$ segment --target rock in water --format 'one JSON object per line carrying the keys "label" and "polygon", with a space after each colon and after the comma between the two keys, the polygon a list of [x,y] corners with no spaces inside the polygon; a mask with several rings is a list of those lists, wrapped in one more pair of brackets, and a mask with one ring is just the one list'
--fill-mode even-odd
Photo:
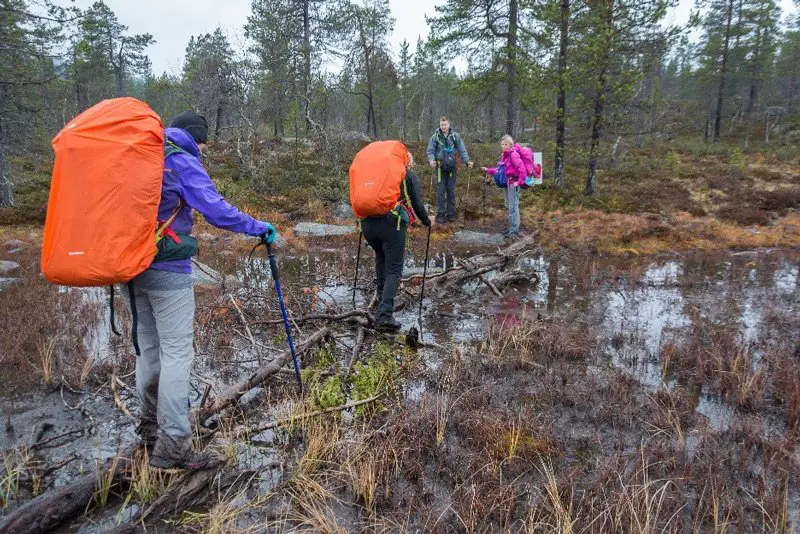
{"label": "rock in water", "polygon": [[18,239],[13,239],[4,243],[4,247],[7,249],[11,249],[24,248],[25,244],[26,243]]}
{"label": "rock in water", "polygon": [[218,272],[212,268],[194,259],[192,261],[192,275],[193,285],[201,289],[216,289],[222,286],[224,277]]}
{"label": "rock in water", "polygon": [[16,278],[4,278],[0,277],[0,290],[10,287],[14,285],[22,283],[22,279]]}
{"label": "rock in water", "polygon": [[345,235],[355,233],[356,229],[355,225],[349,226],[333,225],[308,222],[301,222],[296,225],[294,229],[298,235],[302,235],[316,237],[321,237]]}
{"label": "rock in water", "polygon": [[20,265],[18,263],[9,261],[0,261],[0,274],[6,274],[18,269]]}
{"label": "rock in water", "polygon": [[504,244],[504,240],[502,236],[503,235],[463,230],[459,230],[454,235],[454,240],[464,243],[478,245],[500,245]]}
{"label": "rock in water", "polygon": [[354,213],[350,204],[346,202],[340,202],[335,206],[333,213],[334,217],[340,219],[352,219],[355,217]]}

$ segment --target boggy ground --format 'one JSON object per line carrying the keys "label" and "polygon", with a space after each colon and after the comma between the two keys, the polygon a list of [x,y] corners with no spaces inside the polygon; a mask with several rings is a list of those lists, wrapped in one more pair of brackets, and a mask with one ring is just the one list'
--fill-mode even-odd
{"label": "boggy ground", "polygon": [[[794,532],[798,523],[798,371],[798,255],[762,252],[751,254],[658,259],[641,262],[608,262],[587,257],[549,259],[536,266],[549,275],[539,289],[511,296],[483,329],[478,342],[458,342],[458,318],[433,330],[434,339],[448,348],[414,354],[398,347],[390,351],[402,372],[384,374],[391,400],[369,420],[330,419],[301,424],[274,438],[295,453],[295,470],[288,480],[266,492],[255,491],[203,517],[206,523],[253,531],[622,532]],[[373,358],[386,358],[386,343],[373,346]],[[525,309],[509,314],[513,301],[526,302]],[[465,313],[466,329],[475,334],[470,315]],[[300,436],[306,448],[297,450],[293,441]],[[380,360],[368,364],[382,369]]]}
{"label": "boggy ground", "polygon": [[[246,470],[248,482],[233,490],[213,491],[202,506],[175,512],[155,525],[159,531],[484,532],[795,532],[798,522],[800,455],[800,358],[796,334],[800,326],[800,255],[789,250],[673,254],[643,258],[607,257],[567,250],[530,255],[519,263],[538,282],[514,286],[499,299],[479,283],[425,304],[423,339],[429,345],[412,351],[401,338],[367,335],[361,356],[352,361],[355,328],[339,324],[329,342],[304,357],[306,394],[300,398],[289,369],[221,417],[209,446],[234,469]],[[6,424],[0,493],[5,514],[32,496],[89,471],[97,459],[111,458],[133,439],[127,412],[136,414],[128,344],[109,337],[97,315],[104,298],[50,287],[37,275],[36,228],[9,233],[26,243],[26,250],[4,258],[20,262],[23,284],[3,291],[3,336],[4,417]],[[264,258],[246,259],[247,241],[220,239],[204,245],[203,261],[242,280],[243,288],[204,290],[199,296],[197,358],[191,402],[199,405],[210,382],[213,396],[286,345],[281,326],[262,322],[279,316]],[[348,309],[354,254],[353,237],[291,241],[292,247],[279,256],[292,315]],[[95,501],[85,516],[65,531],[99,532],[130,520],[180,481],[154,472],[140,461],[121,486],[98,480]],[[436,229],[430,270],[440,269],[481,249],[451,244],[446,229]],[[307,417],[307,413],[374,398],[354,409]],[[417,273],[421,262],[419,234],[406,270]],[[359,285],[367,289],[372,261],[365,249]],[[414,302],[397,315],[408,328],[416,322]],[[309,334],[315,327],[300,323],[296,338]],[[278,420],[278,427],[260,431],[264,423]],[[369,291],[358,291],[358,306]]]}

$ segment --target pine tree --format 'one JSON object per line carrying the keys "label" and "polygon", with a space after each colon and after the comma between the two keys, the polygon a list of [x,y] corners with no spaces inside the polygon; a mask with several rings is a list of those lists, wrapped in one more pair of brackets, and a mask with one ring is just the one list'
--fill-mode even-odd
{"label": "pine tree", "polygon": [[48,11],[43,16],[32,13],[24,0],[0,0],[0,208],[14,205],[13,185],[6,156],[31,143],[34,127],[46,113],[47,87],[57,82],[58,74],[54,61],[57,57],[55,49],[60,43],[60,31],[67,17],[63,9],[47,5]]}
{"label": "pine tree", "polygon": [[[75,61],[79,63],[84,77],[81,82],[85,84],[91,84],[94,76],[99,74],[102,78],[109,74],[114,77],[114,95],[123,96],[128,93],[127,84],[131,74],[147,75],[150,71],[150,61],[144,50],[155,42],[150,34],[127,35],[128,27],[120,23],[112,10],[103,1],[97,1],[84,12],[79,31],[74,53]],[[84,99],[80,108],[95,102]],[[111,96],[103,93],[102,97]]]}
{"label": "pine tree", "polygon": [[[245,26],[246,35],[255,42],[252,50],[259,60],[261,69],[267,72],[269,79],[267,84],[279,90],[282,101],[294,98],[301,98],[307,134],[310,129],[312,113],[312,89],[314,82],[314,68],[321,62],[323,53],[330,47],[330,3],[323,0],[253,0],[251,6],[252,11]],[[287,89],[299,94],[286,95]],[[293,90],[299,80],[300,90]],[[277,108],[285,108],[283,102]]]}
{"label": "pine tree", "polygon": [[[521,43],[520,32],[531,33],[521,28],[525,21],[520,6],[520,0],[452,0],[436,7],[437,15],[428,20],[434,40],[433,45],[439,52],[451,59],[456,55],[477,55],[489,50],[499,50],[497,56],[491,58],[493,63],[496,58],[503,67],[505,74],[503,79],[506,95],[505,101],[506,111],[505,132],[513,136],[517,127],[520,95],[519,74],[520,51],[525,46]],[[487,77],[492,77],[493,69],[486,70]]]}
{"label": "pine tree", "polygon": [[183,76],[183,83],[193,107],[209,118],[214,136],[218,138],[222,128],[226,123],[226,117],[237,89],[234,74],[235,67],[232,48],[226,37],[218,27],[214,33],[191,37],[187,48]]}
{"label": "pine tree", "polygon": [[356,86],[348,89],[351,93],[366,99],[366,122],[367,130],[374,137],[378,137],[378,124],[376,110],[378,103],[378,94],[380,78],[387,74],[389,69],[393,70],[388,50],[387,37],[391,34],[394,24],[394,19],[391,15],[388,0],[370,0],[362,4],[346,1],[341,5],[336,26],[337,42],[340,48],[340,56],[344,59],[347,71],[351,73]]}

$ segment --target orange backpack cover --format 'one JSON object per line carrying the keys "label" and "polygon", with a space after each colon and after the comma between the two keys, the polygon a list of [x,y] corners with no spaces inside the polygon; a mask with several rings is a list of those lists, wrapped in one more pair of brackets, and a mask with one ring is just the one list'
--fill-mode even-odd
{"label": "orange backpack cover", "polygon": [[117,98],[102,101],[71,120],[52,141],[55,158],[44,232],[41,262],[42,272],[49,282],[72,286],[99,286],[128,281],[143,271],[150,265],[156,254],[155,231],[164,164],[164,142],[163,125],[158,115],[146,104],[133,98]]}
{"label": "orange backpack cover", "polygon": [[398,141],[379,141],[371,143],[358,152],[353,161],[349,170],[350,182],[350,202],[356,216],[360,218],[385,215],[394,209],[400,198],[400,187],[405,176],[409,157],[408,151],[404,144]]}

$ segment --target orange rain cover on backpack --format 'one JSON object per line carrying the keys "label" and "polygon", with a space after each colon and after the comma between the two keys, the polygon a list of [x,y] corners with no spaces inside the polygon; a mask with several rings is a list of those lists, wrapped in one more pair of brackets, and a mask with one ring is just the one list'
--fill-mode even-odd
{"label": "orange rain cover on backpack", "polygon": [[128,281],[146,269],[155,257],[156,249],[154,234],[160,197],[164,159],[163,126],[159,117],[148,105],[133,98],[117,98],[102,101],[71,120],[52,141],[55,158],[42,247],[41,266],[44,276],[52,283],[74,286],[99,286]]}
{"label": "orange rain cover on backpack", "polygon": [[406,169],[409,159],[408,151],[404,144],[398,141],[379,141],[371,143],[358,152],[353,161],[349,170],[350,182],[350,202],[356,216],[360,218],[385,215],[389,213],[396,205],[400,198],[400,187],[406,173]]}

